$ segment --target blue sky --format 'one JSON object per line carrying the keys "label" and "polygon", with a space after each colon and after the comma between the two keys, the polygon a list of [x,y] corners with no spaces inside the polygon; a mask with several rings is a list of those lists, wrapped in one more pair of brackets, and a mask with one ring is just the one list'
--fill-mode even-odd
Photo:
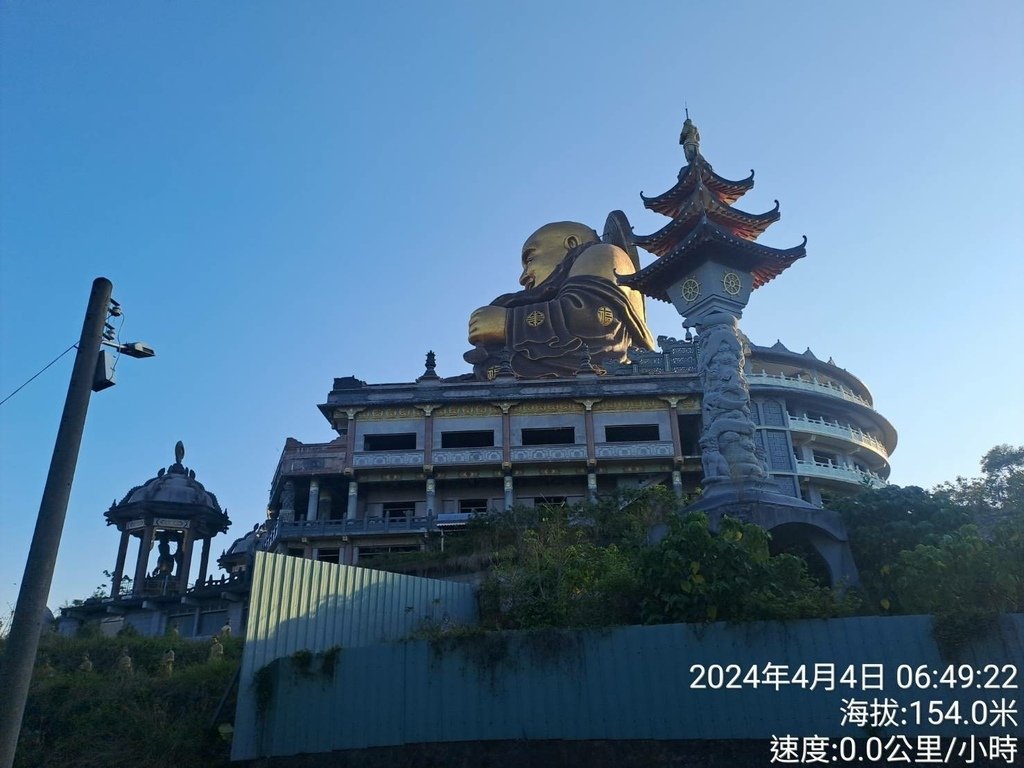
{"label": "blue sky", "polygon": [[[1024,443],[1022,319],[1024,74],[1024,5],[1014,0],[831,3],[559,2],[478,3],[177,2],[7,2],[0,14],[0,398],[77,340],[92,279],[108,276],[125,311],[122,339],[148,341],[157,358],[120,361],[117,387],[93,396],[50,604],[89,595],[114,563],[118,537],[101,516],[110,503],[172,462],[174,442],[185,441],[187,464],[228,509],[238,536],[264,517],[269,484],[285,438],[326,441],[332,434],[318,410],[335,376],[354,375],[371,382],[409,381],[421,373],[424,352],[435,349],[441,375],[461,374],[469,312],[517,285],[519,248],[526,236],[544,222],[573,218],[600,227],[610,209],[623,209],[641,234],[660,228],[664,219],[643,209],[638,196],[667,190],[684,160],[677,140],[685,102],[700,128],[704,155],[728,178],[756,169],[757,186],[737,206],[758,213],[779,199],[783,217],[760,241],[785,248],[808,236],[808,257],[752,297],[741,326],[754,342],[811,350],[862,377],[900,434],[892,481],[925,486],[976,472],[980,455],[999,442]],[[0,408],[0,494],[4,548],[0,563],[0,612],[15,602],[72,363],[70,354]],[[652,303],[649,320],[655,335],[682,333],[674,309]],[[231,535],[213,541],[218,554]]]}

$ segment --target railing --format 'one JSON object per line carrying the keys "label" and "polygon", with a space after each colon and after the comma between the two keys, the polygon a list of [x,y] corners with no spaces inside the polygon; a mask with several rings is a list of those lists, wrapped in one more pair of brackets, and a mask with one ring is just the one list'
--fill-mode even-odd
{"label": "railing", "polygon": [[419,532],[436,529],[436,519],[432,516],[405,516],[401,517],[374,517],[351,520],[278,521],[273,525],[264,547],[270,550],[277,541],[283,538],[312,537],[330,537],[357,534]]}
{"label": "railing", "polygon": [[476,448],[465,448],[453,449],[449,448],[435,449],[432,454],[432,461],[434,465],[500,463],[503,458],[503,449],[499,447],[480,447]]}
{"label": "railing", "polygon": [[356,452],[353,457],[353,466],[357,468],[396,466],[409,466],[422,465],[424,461],[424,452],[420,449],[410,451],[388,451]]}
{"label": "railing", "polygon": [[586,446],[576,445],[556,445],[548,446],[512,447],[510,452],[512,461],[551,461],[574,460],[587,460]]}
{"label": "railing", "polygon": [[872,408],[871,403],[847,388],[827,381],[812,380],[794,377],[789,377],[782,374],[770,374],[762,372],[746,374],[747,383],[757,383],[767,385],[773,385],[818,392],[835,396]]}
{"label": "railing", "polygon": [[804,431],[820,434],[838,436],[871,448],[888,459],[887,450],[883,443],[870,434],[849,425],[818,419],[788,415],[791,426]]}
{"label": "railing", "polygon": [[796,462],[798,475],[813,476],[869,485],[873,488],[881,488],[887,485],[886,481],[878,475],[872,472],[835,464],[831,462],[823,462],[809,461],[797,459]]}
{"label": "railing", "polygon": [[649,442],[635,442],[601,443],[596,446],[595,453],[596,457],[600,459],[633,458],[673,458],[674,448],[672,441],[651,441]]}

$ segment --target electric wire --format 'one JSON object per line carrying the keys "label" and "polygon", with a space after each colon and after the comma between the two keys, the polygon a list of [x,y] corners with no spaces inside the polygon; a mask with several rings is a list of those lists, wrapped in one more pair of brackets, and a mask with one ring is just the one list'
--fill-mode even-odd
{"label": "electric wire", "polygon": [[70,346],[54,359],[2,400],[0,400],[0,405],[2,405],[12,398],[16,394],[64,356],[73,349],[77,348],[77,342]]}

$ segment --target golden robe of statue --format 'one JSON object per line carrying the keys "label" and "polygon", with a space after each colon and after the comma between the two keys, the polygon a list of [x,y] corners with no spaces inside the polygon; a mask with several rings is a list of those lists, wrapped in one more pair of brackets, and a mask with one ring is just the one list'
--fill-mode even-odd
{"label": "golden robe of statue", "polygon": [[507,358],[514,374],[526,378],[570,376],[576,374],[587,352],[599,373],[607,362],[626,362],[629,347],[654,348],[654,341],[646,324],[643,297],[635,290],[618,284],[615,276],[635,273],[635,264],[624,249],[601,241],[594,229],[575,222],[560,222],[544,225],[527,239],[522,250],[523,271],[519,281],[525,290],[500,296],[472,313],[469,324],[469,342],[476,347],[463,356],[472,365],[477,379],[494,378]]}

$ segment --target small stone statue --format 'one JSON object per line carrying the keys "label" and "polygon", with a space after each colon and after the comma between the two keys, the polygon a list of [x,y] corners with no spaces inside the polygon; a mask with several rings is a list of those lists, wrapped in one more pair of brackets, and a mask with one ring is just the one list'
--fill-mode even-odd
{"label": "small stone statue", "polygon": [[212,640],[212,642],[209,650],[208,661],[211,662],[217,662],[223,660],[224,649],[216,635]]}
{"label": "small stone statue", "polygon": [[679,141],[679,143],[683,146],[685,158],[688,163],[693,163],[699,155],[699,149],[700,135],[696,126],[688,116],[684,122]]}
{"label": "small stone statue", "polygon": [[116,663],[116,672],[119,677],[130,677],[133,673],[133,664],[132,659],[128,652],[127,648],[123,648],[119,657]]}
{"label": "small stone statue", "polygon": [[225,623],[220,630],[220,637],[227,638],[231,636],[232,628],[231,630],[230,619],[227,619]]}
{"label": "small stone statue", "polygon": [[160,673],[162,677],[169,678],[173,675],[173,667],[175,660],[175,653],[173,649],[169,649],[161,656],[160,669]]}
{"label": "small stone statue", "polygon": [[78,670],[82,672],[89,673],[93,672],[93,664],[90,657],[88,653],[83,653],[81,662],[78,667]]}

